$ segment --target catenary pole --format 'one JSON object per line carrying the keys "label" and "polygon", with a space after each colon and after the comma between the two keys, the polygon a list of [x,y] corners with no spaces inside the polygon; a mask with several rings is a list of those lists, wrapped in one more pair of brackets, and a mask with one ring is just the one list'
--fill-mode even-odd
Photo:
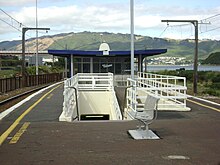
{"label": "catenary pole", "polygon": [[25,69],[26,66],[25,61],[25,33],[29,30],[50,30],[50,28],[31,28],[25,27],[23,28],[22,29],[22,65],[21,69],[22,75],[22,86],[25,87],[26,83],[25,85],[26,80],[26,76]]}
{"label": "catenary pole", "polygon": [[195,44],[194,59],[194,65],[193,80],[193,91],[195,96],[197,94],[197,90],[198,74],[198,20],[161,20],[161,22],[168,22],[166,23],[173,22],[188,22],[193,24],[195,28]]}
{"label": "catenary pole", "polygon": [[37,31],[38,25],[38,11],[37,7],[38,9],[37,2],[38,4],[37,0],[36,1],[36,75],[38,75],[38,64],[39,66],[38,61],[38,29]]}

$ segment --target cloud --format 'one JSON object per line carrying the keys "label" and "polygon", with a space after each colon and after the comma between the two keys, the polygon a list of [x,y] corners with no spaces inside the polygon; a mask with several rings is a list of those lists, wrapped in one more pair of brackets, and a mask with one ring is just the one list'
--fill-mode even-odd
{"label": "cloud", "polygon": [[[120,8],[116,9],[115,8],[109,9],[109,7],[103,6],[102,7],[98,6],[90,6],[83,8],[79,6],[74,5],[70,6],[66,6],[62,7],[52,6],[44,8],[38,8],[38,20],[40,25],[44,26],[48,26],[55,29],[64,30],[65,32],[65,28],[69,28],[72,27],[72,29],[76,28],[81,29],[79,28],[91,30],[100,29],[100,30],[106,28],[106,30],[121,28],[124,29],[129,29],[129,12],[127,11],[122,12]],[[20,11],[13,14],[16,19],[21,21],[24,25],[29,26],[35,26],[35,21],[36,11],[35,7],[23,7]]]}
{"label": "cloud", "polygon": [[[3,7],[17,7],[29,5],[34,5],[36,4],[36,0],[1,0],[0,2],[0,6]],[[42,2],[43,3],[47,2],[52,3],[60,2],[62,1],[66,1],[64,0],[37,0],[38,4]]]}
{"label": "cloud", "polygon": [[18,0],[20,1],[16,0],[3,0],[1,1],[0,2],[0,6],[4,7],[5,6],[20,6],[32,3],[35,4],[33,3],[37,0]]}
{"label": "cloud", "polygon": [[[79,4],[75,3],[71,5],[66,5],[65,2],[61,3],[54,3],[57,2],[61,2],[61,0],[54,0],[56,1],[48,0],[37,0],[41,2],[38,8],[38,21],[39,27],[51,27],[51,33],[57,33],[75,31],[73,32],[82,31],[103,31],[129,33],[130,31],[130,15],[129,4],[121,1],[104,3],[104,1],[98,4],[97,5],[97,1],[93,3],[93,1],[86,0]],[[170,4],[156,5],[147,5],[146,2],[140,1],[142,2],[135,5],[135,34],[141,34],[146,35],[157,34],[159,36],[166,26],[166,23],[161,23],[161,19],[194,19],[192,20],[198,19],[199,20],[213,15],[220,12],[220,7],[218,6],[211,9],[200,8],[196,7],[192,8],[174,5]],[[19,0],[18,4],[16,0],[9,0],[7,1],[1,1],[0,5],[21,4],[26,7],[19,8],[19,9],[9,13],[20,22],[29,27],[35,27],[35,19],[36,15],[35,0]],[[171,37],[179,36],[180,31],[171,29],[170,31],[166,31],[163,37],[168,35],[168,32],[171,33]],[[0,34],[1,34],[11,31],[5,27],[8,26],[0,24]],[[190,30],[185,30],[188,31],[190,36],[192,27],[189,26]],[[26,4],[33,4],[32,6],[24,5]],[[174,25],[177,23],[170,23],[170,25]],[[182,28],[182,32],[186,29]],[[42,4],[48,4],[43,6]],[[169,32],[173,30],[173,33]],[[12,27],[11,30],[16,31],[12,29]]]}

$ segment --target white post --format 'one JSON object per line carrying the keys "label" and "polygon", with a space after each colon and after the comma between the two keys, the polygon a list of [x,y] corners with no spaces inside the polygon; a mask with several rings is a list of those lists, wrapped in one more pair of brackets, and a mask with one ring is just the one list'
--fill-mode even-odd
{"label": "white post", "polygon": [[134,79],[134,1],[132,0],[130,0],[130,22],[131,38],[131,78]]}
{"label": "white post", "polygon": [[90,73],[93,73],[93,57],[91,57],[90,60]]}
{"label": "white post", "polygon": [[65,57],[65,78],[67,78],[67,57]]}
{"label": "white post", "polygon": [[71,57],[71,68],[70,66],[71,75],[69,76],[73,77],[74,73],[73,72],[74,69],[73,66],[74,68],[73,63],[74,59],[73,61],[73,56],[72,53],[70,59]]}

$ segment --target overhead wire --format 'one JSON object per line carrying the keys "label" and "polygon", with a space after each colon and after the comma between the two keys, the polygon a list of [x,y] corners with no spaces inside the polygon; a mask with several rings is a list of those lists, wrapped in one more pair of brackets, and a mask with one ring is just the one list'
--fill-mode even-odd
{"label": "overhead wire", "polygon": [[220,29],[220,27],[216,27],[216,28],[211,29],[204,32],[201,32],[200,34],[212,31],[219,29]]}
{"label": "overhead wire", "polygon": [[[200,34],[207,33],[207,32],[214,31],[220,29],[220,27],[216,27],[211,29],[208,29],[207,24],[206,25],[206,30],[204,31],[202,31],[201,25],[199,29],[200,31],[199,35]],[[199,20],[200,24],[206,23],[204,22],[205,20],[206,22],[210,20],[220,16],[220,14],[215,14],[215,15],[208,17],[204,19]],[[187,23],[185,24],[175,25],[171,25],[171,26],[168,24],[171,29],[175,27],[180,27],[181,29],[181,37],[182,35],[182,28],[183,26],[187,26],[191,25],[191,23]],[[160,37],[165,33],[168,28],[168,25],[162,32],[159,36]],[[188,38],[192,36],[193,36],[192,31],[191,34]],[[216,20],[212,20],[212,22],[216,22]],[[211,24],[210,22],[207,23]],[[191,28],[192,30],[192,27]]]}
{"label": "overhead wire", "polygon": [[22,26],[27,27],[25,25],[18,21],[6,12],[1,8],[0,9],[1,11],[9,17],[20,25],[20,28]]}
{"label": "overhead wire", "polygon": [[49,38],[51,38],[56,44],[65,49],[67,48],[61,44],[54,39],[53,36],[49,36]]}
{"label": "overhead wire", "polygon": [[159,38],[163,35],[169,26],[169,25],[168,23],[166,27],[159,36]]}
{"label": "overhead wire", "polygon": [[[220,19],[217,20],[212,20],[215,18],[220,16],[220,14],[215,14],[215,15],[208,17],[204,19],[200,20],[203,24],[204,21],[208,21],[211,20],[210,24],[211,24],[212,26],[214,21],[217,25],[218,24],[220,23],[216,23],[216,21],[218,22]],[[201,31],[200,34],[206,33],[212,31],[216,31],[214,30],[220,29],[219,25],[218,27],[212,27],[210,30],[206,24],[205,32],[204,30],[203,32],[201,28],[200,31]],[[212,24],[211,23],[212,21]]]}
{"label": "overhead wire", "polygon": [[[0,19],[0,20],[13,28],[20,32],[21,32],[23,31],[18,28],[26,27],[28,26],[26,26],[22,23],[20,22],[10,15],[5,11],[1,8],[0,9],[1,13],[2,12],[11,19],[11,25],[10,23],[6,21],[1,18]],[[17,27],[12,23],[15,22],[20,26]],[[28,37],[32,37],[30,35],[24,34],[27,35]]]}
{"label": "overhead wire", "polygon": [[218,16],[220,16],[220,14],[216,14],[214,15],[204,19],[200,20],[201,21],[209,19],[214,18]]}
{"label": "overhead wire", "polygon": [[[58,42],[56,42],[58,41],[54,39],[53,36],[49,35],[47,36],[54,41],[54,43],[65,49],[67,48],[61,44]],[[43,34],[43,32],[39,32],[41,31],[37,32]]]}
{"label": "overhead wire", "polygon": [[21,30],[10,24],[4,20],[0,18],[0,20],[13,28],[21,32]]}

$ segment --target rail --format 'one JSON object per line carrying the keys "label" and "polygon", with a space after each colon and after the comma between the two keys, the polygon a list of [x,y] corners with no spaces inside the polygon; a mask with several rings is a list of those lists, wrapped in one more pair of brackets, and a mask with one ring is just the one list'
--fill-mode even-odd
{"label": "rail", "polygon": [[121,110],[120,109],[117,99],[116,95],[113,89],[112,93],[112,97],[113,103],[112,105],[114,110],[115,110],[115,114],[117,115],[115,115],[117,118],[117,120],[122,120]]}
{"label": "rail", "polygon": [[129,88],[127,90],[127,102],[126,100],[127,109],[129,109],[134,112],[138,111],[137,110],[137,82],[134,80],[130,78],[128,78],[127,81],[127,85]]}
{"label": "rail", "polygon": [[143,102],[148,94],[152,94],[160,98],[159,104],[158,105],[158,109],[161,110],[176,110],[185,111],[190,109],[186,106],[186,101],[187,97],[186,92],[187,88],[186,85],[186,81],[185,77],[170,76],[162,75],[147,73],[143,73],[139,72],[138,75],[137,79],[134,80],[130,79],[127,80],[127,86],[133,86],[127,89],[127,107],[133,111],[142,110],[144,105]]}
{"label": "rail", "polygon": [[113,90],[113,74],[111,73],[79,73],[74,76],[66,80],[65,81],[66,86],[69,87],[75,87],[79,90]]}
{"label": "rail", "polygon": [[76,96],[75,92],[73,91],[73,87],[79,91],[108,91],[112,92],[112,107],[115,111],[114,112],[117,117],[118,120],[122,120],[122,118],[120,110],[114,90],[113,81],[113,74],[111,73],[79,73],[74,76],[64,81],[64,91],[63,93],[64,97],[63,108],[63,112],[60,118],[60,121],[71,121],[75,118],[77,117],[77,108],[76,110],[77,100],[81,99],[78,97],[80,96]]}

